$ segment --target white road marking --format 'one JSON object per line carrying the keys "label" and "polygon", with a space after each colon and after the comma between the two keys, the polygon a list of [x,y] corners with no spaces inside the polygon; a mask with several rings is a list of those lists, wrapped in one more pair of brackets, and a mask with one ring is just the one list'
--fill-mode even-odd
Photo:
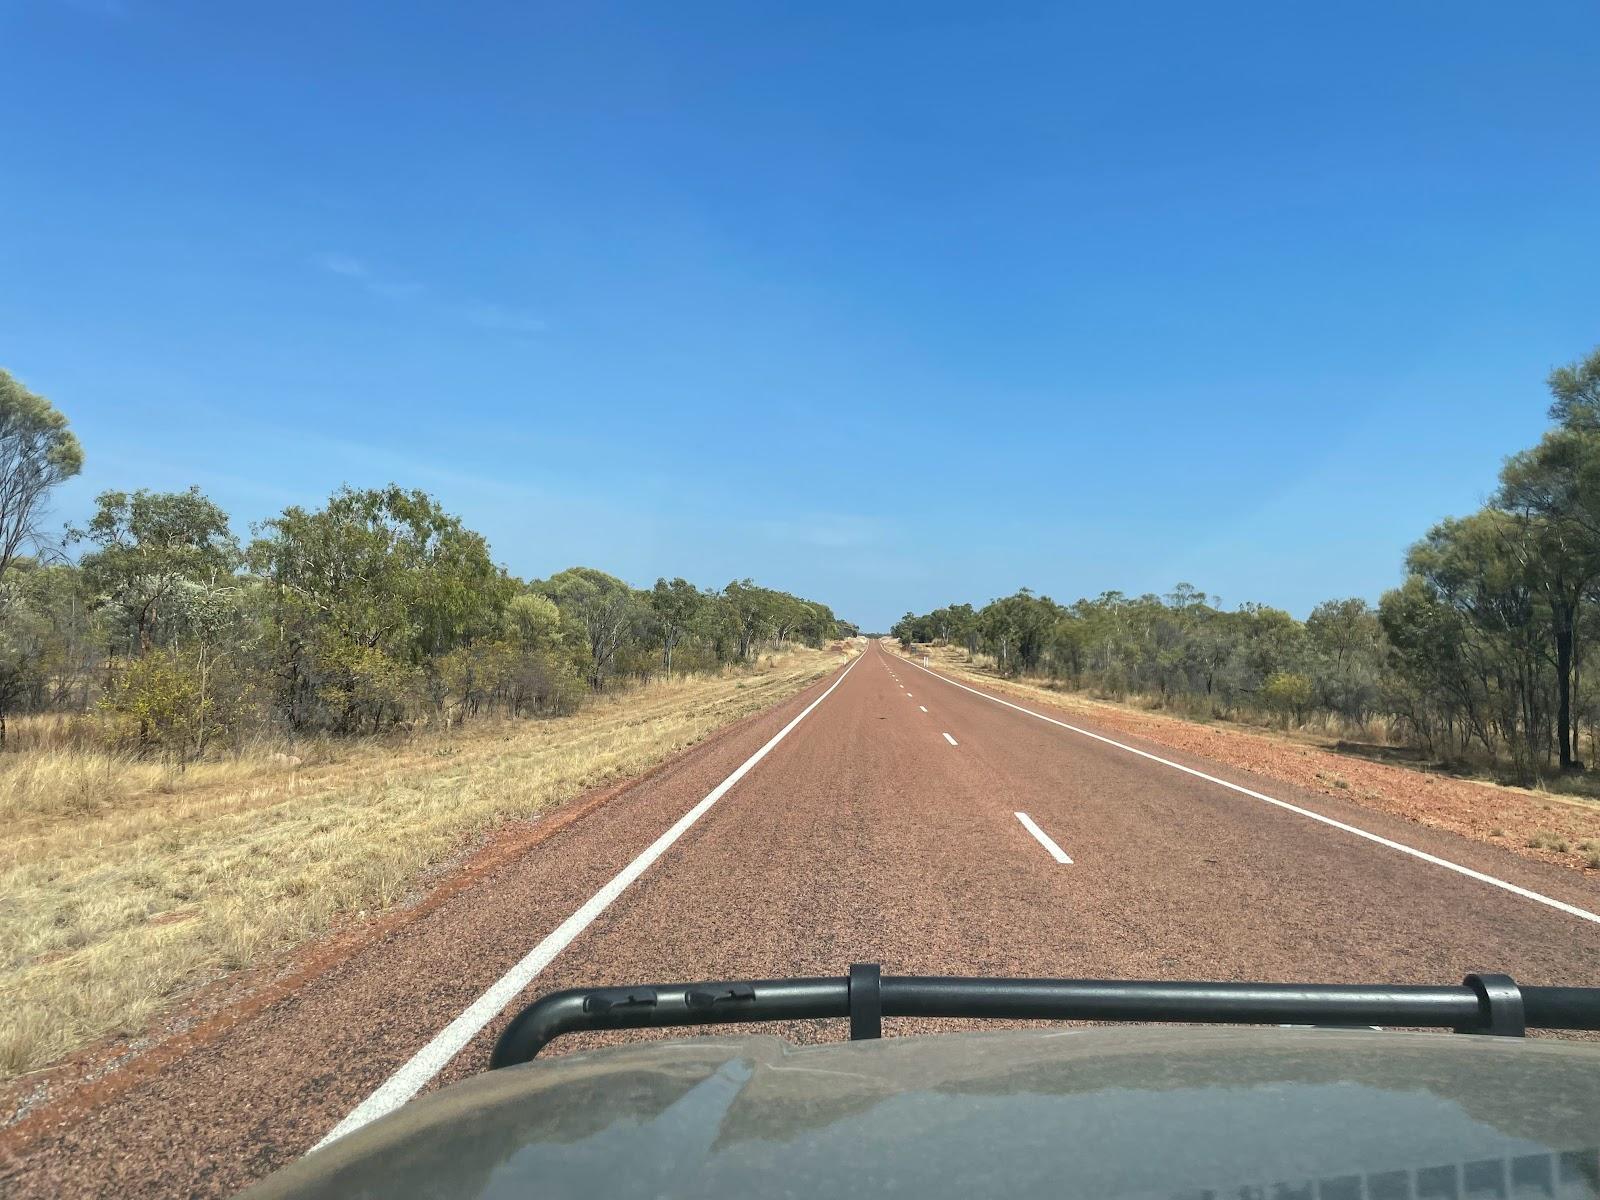
{"label": "white road marking", "polygon": [[956,740],[947,732],[942,735],[948,743],[953,746],[957,746],[958,744]]}
{"label": "white road marking", "polygon": [[1021,823],[1045,849],[1058,864],[1071,864],[1073,860],[1062,850],[1058,844],[1043,831],[1029,815],[1023,812],[1014,812],[1014,815]]}
{"label": "white road marking", "polygon": [[918,705],[921,712],[928,713],[928,709],[924,706]]}
{"label": "white road marking", "polygon": [[1006,707],[1249,797],[1295,813],[1402,853],[1593,923],[1600,924],[1600,914],[1555,899],[1302,807],[1253,790],[1023,707],[970,687],[912,662],[915,667],[951,685]]}
{"label": "white road marking", "polygon": [[912,693],[908,692],[904,693],[906,694],[907,698],[912,698]]}
{"label": "white road marking", "polygon": [[419,1091],[650,866],[843,682],[860,658],[853,660],[833,684],[811,703],[535,947],[343,1119],[312,1149],[319,1149],[399,1107]]}

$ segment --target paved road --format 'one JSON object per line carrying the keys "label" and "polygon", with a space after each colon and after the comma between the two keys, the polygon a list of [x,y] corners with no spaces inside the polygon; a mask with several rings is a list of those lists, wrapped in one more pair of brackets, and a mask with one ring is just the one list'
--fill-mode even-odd
{"label": "paved road", "polygon": [[[488,1002],[482,1031],[460,1030],[463,1050],[438,1035],[516,966],[538,971],[518,999],[560,987],[659,980],[842,973],[849,961],[880,961],[889,972],[1456,983],[1467,970],[1506,970],[1524,982],[1600,984],[1600,923],[1138,755],[1142,749],[1591,914],[1600,910],[1600,888],[1585,877],[1118,735],[1115,746],[1016,710],[874,647],[829,680],[699,748],[201,1050],[31,1148],[5,1186],[8,1195],[224,1195],[312,1146],[388,1080],[431,1088],[480,1069],[507,1012]],[[803,1041],[844,1036],[839,1022],[784,1030]],[[438,1060],[405,1065],[431,1045]]]}

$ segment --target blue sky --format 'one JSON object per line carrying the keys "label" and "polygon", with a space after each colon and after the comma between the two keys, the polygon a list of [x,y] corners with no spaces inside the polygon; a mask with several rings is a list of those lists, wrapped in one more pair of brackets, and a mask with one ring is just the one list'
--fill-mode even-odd
{"label": "blue sky", "polygon": [[1108,589],[1164,591],[1181,578],[1222,597],[1306,610],[1330,595],[1376,595],[1398,581],[1402,551],[1434,521],[1482,502],[1502,456],[1539,436],[1547,370],[1600,344],[1600,8],[1567,4],[871,4],[189,3],[176,0],[0,0],[0,362],[67,412],[89,456],[57,516],[81,521],[100,489],[200,485],[246,527],[291,503],[316,504],[339,483],[420,485],[489,536],[497,557],[524,577],[591,563],[643,584],[668,573],[715,585],[743,575],[821,599],[871,628],[954,599],[980,602],[1025,584],[1064,601]]}

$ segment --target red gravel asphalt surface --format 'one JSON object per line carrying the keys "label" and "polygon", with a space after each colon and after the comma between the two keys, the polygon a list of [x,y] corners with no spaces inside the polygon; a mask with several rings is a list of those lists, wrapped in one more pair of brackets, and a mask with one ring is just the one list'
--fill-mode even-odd
{"label": "red gravel asphalt surface", "polygon": [[[557,956],[529,987],[429,1083],[433,1088],[484,1068],[493,1039],[521,1002],[558,987],[676,980],[842,974],[851,961],[879,961],[888,973],[1455,983],[1469,970],[1507,971],[1522,982],[1600,985],[1600,926],[1012,710],[871,646],[832,692]],[[0,1179],[5,1196],[225,1196],[307,1151],[364,1098],[841,676],[837,675],[697,748],[248,1019],[96,1108],[34,1123]],[[1600,886],[1583,875],[1116,734],[1117,739],[1592,912],[1600,910]],[[843,1038],[843,1021],[776,1030],[800,1041]],[[1025,811],[1073,860],[1059,865],[1015,816]],[[890,1020],[886,1033],[908,1032],[920,1023]]]}

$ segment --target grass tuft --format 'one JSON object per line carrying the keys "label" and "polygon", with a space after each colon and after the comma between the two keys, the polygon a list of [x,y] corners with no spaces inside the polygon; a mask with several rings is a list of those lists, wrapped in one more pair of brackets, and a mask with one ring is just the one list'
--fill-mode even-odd
{"label": "grass tuft", "polygon": [[1557,834],[1542,831],[1538,831],[1524,843],[1528,848],[1539,849],[1547,849],[1560,853],[1565,853],[1569,851],[1570,845],[1567,839]]}

